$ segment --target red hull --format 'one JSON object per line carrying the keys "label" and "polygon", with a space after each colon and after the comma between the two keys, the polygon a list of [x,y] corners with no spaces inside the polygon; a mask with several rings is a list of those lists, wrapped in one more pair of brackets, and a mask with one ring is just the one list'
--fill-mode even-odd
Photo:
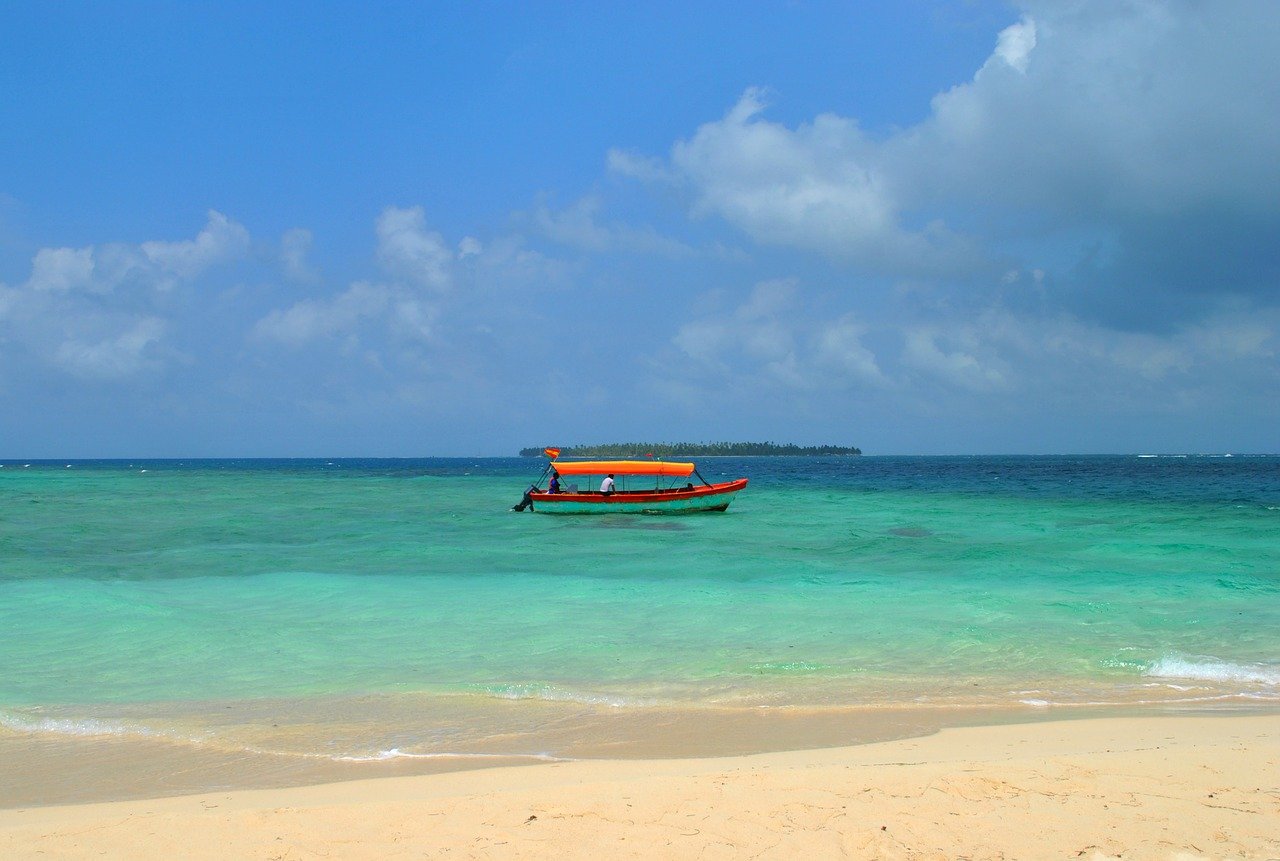
{"label": "red hull", "polygon": [[606,495],[598,492],[576,493],[530,493],[534,512],[549,513],[684,513],[726,510],[733,495],[747,485],[748,479],[744,479],[687,489],[681,488],[663,491],[621,491]]}

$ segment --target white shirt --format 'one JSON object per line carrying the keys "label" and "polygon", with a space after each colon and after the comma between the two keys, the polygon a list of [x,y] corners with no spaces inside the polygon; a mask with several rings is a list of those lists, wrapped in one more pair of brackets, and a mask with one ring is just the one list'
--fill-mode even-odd
{"label": "white shirt", "polygon": [[600,488],[600,492],[603,493],[613,492],[615,483],[613,478],[607,476],[602,482]]}

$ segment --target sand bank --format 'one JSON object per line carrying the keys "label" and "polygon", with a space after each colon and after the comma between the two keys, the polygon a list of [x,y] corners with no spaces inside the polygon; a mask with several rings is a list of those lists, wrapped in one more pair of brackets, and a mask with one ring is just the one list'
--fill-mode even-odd
{"label": "sand bank", "polygon": [[268,790],[231,791],[162,799],[0,811],[0,857],[9,858],[481,858],[1105,858],[1280,858],[1280,716],[1111,718],[944,730],[931,736],[841,748],[711,759],[584,761]]}

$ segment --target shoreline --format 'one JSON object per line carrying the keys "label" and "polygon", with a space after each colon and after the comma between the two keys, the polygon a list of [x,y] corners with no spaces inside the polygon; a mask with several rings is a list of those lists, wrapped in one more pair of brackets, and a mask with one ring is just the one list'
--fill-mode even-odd
{"label": "shoreline", "polygon": [[702,853],[714,856],[935,858],[969,856],[1133,858],[1280,856],[1280,718],[1272,713],[1092,717],[1027,723],[945,728],[928,735],[851,746],[712,758],[601,759],[334,783],[279,789],[233,790],[141,800],[0,810],[0,856],[79,857],[90,852],[115,857],[311,857],[331,853],[357,859],[450,850],[468,857],[688,857]]}
{"label": "shoreline", "polygon": [[[950,729],[1009,727],[1119,719],[1272,717],[1280,726],[1280,703],[1246,701],[1154,704],[1086,704],[1049,706],[906,704],[858,707],[652,707],[627,709],[539,700],[478,700],[480,708],[439,712],[439,702],[408,700],[389,712],[383,699],[352,700],[362,709],[338,713],[330,702],[312,713],[298,712],[299,701],[281,701],[270,707],[254,701],[247,712],[235,713],[232,705],[204,704],[199,716],[223,721],[196,726],[179,722],[143,724],[124,732],[119,718],[94,722],[94,728],[55,719],[57,730],[0,731],[0,810],[195,795],[214,790],[282,790],[322,784],[578,762],[625,761],[685,761],[849,748],[929,737]],[[449,724],[479,729],[444,746],[414,745],[409,738],[431,738]]]}

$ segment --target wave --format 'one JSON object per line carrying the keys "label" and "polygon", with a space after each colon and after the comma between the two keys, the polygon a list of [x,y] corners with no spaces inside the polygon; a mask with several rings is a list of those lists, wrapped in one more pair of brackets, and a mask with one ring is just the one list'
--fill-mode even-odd
{"label": "wave", "polygon": [[58,718],[31,716],[0,710],[0,727],[23,735],[47,735],[86,738],[132,738],[186,745],[232,753],[356,763],[389,761],[399,759],[465,759],[530,760],[545,762],[570,761],[547,753],[460,752],[452,751],[417,752],[391,748],[367,754],[357,753],[342,754],[270,749],[251,744],[238,743],[211,735],[189,736],[137,724],[91,718]]}
{"label": "wave", "polygon": [[538,700],[576,703],[595,706],[607,706],[612,708],[647,707],[656,705],[658,701],[650,699],[626,697],[604,692],[576,691],[543,684],[496,684],[494,685],[478,685],[471,688],[471,692],[500,699],[515,700]]}
{"label": "wave", "polygon": [[545,762],[565,762],[573,760],[544,753],[481,753],[441,752],[419,753],[402,751],[396,747],[373,754],[365,755],[343,755],[299,754],[305,756],[328,759],[339,762],[377,762],[398,759],[499,759],[503,760],[528,759]]}
{"label": "wave", "polygon": [[19,733],[66,735],[84,737],[97,737],[101,736],[170,739],[182,741],[198,741],[194,738],[182,738],[146,726],[115,721],[89,718],[59,718],[28,716],[0,711],[0,727]]}
{"label": "wave", "polygon": [[827,669],[827,665],[805,661],[795,661],[791,662],[765,662],[748,665],[748,670],[756,673],[767,674],[812,673]]}
{"label": "wave", "polygon": [[1154,678],[1164,678],[1211,682],[1231,682],[1280,686],[1280,665],[1272,663],[1239,663],[1208,657],[1166,656],[1154,661],[1142,674]]}

